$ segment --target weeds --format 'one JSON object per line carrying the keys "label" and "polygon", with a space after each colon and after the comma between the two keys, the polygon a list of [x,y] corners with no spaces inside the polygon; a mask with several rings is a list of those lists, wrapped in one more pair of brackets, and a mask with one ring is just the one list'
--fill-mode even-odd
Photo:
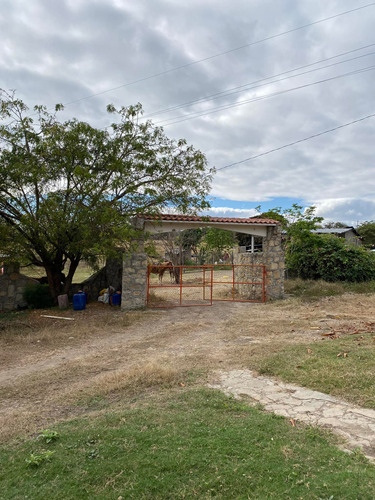
{"label": "weeds", "polygon": [[31,453],[28,458],[25,459],[26,464],[31,467],[38,467],[44,463],[46,462],[50,462],[51,456],[56,452],[49,450],[43,450],[36,453]]}
{"label": "weeds", "polygon": [[38,437],[39,440],[43,440],[48,444],[55,441],[59,438],[59,436],[58,432],[48,429],[46,429],[39,434]]}

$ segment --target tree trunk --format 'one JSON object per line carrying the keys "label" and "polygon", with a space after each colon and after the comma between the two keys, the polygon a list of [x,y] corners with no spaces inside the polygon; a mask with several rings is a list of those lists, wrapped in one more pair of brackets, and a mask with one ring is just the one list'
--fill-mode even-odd
{"label": "tree trunk", "polygon": [[75,272],[76,271],[80,261],[80,257],[75,258],[77,259],[71,260],[71,262],[69,268],[68,274],[66,277],[65,282],[63,288],[63,293],[68,294]]}
{"label": "tree trunk", "polygon": [[58,303],[57,297],[62,293],[61,273],[60,266],[45,265],[45,269],[47,274],[49,289],[52,298],[54,302],[54,305]]}

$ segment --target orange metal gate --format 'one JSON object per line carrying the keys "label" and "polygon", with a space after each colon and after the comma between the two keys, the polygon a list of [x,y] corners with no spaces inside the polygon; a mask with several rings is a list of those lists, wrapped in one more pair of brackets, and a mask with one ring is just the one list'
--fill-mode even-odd
{"label": "orange metal gate", "polygon": [[184,266],[162,265],[148,266],[148,278],[147,301],[148,307],[169,307],[208,306],[212,306],[212,292],[213,270],[212,266]]}
{"label": "orange metal gate", "polygon": [[265,302],[265,266],[257,265],[231,265],[178,266],[168,265],[156,265],[148,267],[147,305],[152,308],[202,306],[211,306],[214,301],[259,302]]}

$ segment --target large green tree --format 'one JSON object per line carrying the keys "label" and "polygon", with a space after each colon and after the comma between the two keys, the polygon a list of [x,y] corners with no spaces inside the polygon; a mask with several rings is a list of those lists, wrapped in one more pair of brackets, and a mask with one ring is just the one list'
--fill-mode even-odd
{"label": "large green tree", "polygon": [[62,108],[59,104],[53,114],[42,106],[36,106],[32,115],[26,105],[11,92],[0,91],[0,251],[10,258],[44,267],[52,296],[56,299],[57,295],[68,291],[79,262],[84,259],[90,262],[131,240],[135,236],[131,218],[141,213],[158,212],[172,205],[185,212],[207,208],[206,196],[211,180],[211,173],[207,171],[205,155],[182,140],[177,141],[167,138],[162,129],[140,120],[142,109],[140,104],[119,109],[110,106],[106,109],[114,118],[114,123],[106,129],[99,129],[76,119],[60,122],[57,117]]}

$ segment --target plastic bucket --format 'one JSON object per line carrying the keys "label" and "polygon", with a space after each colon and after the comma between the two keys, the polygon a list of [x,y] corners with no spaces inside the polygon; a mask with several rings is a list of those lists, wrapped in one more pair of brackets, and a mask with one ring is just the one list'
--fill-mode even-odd
{"label": "plastic bucket", "polygon": [[83,293],[78,293],[73,295],[73,309],[76,310],[84,310],[86,306],[86,295]]}
{"label": "plastic bucket", "polygon": [[112,297],[112,305],[115,306],[120,306],[121,304],[121,294],[119,293],[115,293]]}

